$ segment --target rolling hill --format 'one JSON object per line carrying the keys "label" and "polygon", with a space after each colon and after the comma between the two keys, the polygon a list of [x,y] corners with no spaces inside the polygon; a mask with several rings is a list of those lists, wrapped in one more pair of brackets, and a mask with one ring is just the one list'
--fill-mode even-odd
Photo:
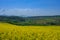
{"label": "rolling hill", "polygon": [[15,16],[0,16],[0,22],[4,22],[16,25],[36,25],[34,26],[39,25],[45,25],[43,26],[48,25],[60,25],[60,16],[59,15],[57,16],[35,16],[27,17]]}

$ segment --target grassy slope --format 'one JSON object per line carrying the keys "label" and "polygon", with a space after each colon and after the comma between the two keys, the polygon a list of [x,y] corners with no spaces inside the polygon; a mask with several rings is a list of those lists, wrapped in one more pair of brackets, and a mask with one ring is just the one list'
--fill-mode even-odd
{"label": "grassy slope", "polygon": [[0,40],[60,40],[60,26],[18,26],[10,24],[4,23],[0,23]]}

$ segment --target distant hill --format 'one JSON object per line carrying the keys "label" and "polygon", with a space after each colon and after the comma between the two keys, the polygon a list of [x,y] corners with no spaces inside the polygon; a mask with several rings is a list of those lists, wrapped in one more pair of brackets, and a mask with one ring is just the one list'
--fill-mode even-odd
{"label": "distant hill", "polygon": [[16,25],[45,25],[43,26],[48,25],[60,25],[60,15],[55,15],[57,16],[35,16],[27,17],[15,16],[0,16],[0,22],[4,22]]}

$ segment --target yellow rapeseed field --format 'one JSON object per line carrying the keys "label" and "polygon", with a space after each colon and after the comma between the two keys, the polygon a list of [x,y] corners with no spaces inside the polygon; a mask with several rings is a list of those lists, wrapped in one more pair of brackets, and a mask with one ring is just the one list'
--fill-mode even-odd
{"label": "yellow rapeseed field", "polygon": [[0,23],[0,40],[60,40],[60,26],[18,26],[6,23]]}

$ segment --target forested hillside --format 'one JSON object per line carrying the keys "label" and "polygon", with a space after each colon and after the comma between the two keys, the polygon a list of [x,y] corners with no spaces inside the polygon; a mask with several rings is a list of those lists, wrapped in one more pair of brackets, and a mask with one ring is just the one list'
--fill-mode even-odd
{"label": "forested hillside", "polygon": [[0,16],[0,22],[4,22],[16,25],[60,25],[60,16],[35,16],[27,17],[15,16]]}

